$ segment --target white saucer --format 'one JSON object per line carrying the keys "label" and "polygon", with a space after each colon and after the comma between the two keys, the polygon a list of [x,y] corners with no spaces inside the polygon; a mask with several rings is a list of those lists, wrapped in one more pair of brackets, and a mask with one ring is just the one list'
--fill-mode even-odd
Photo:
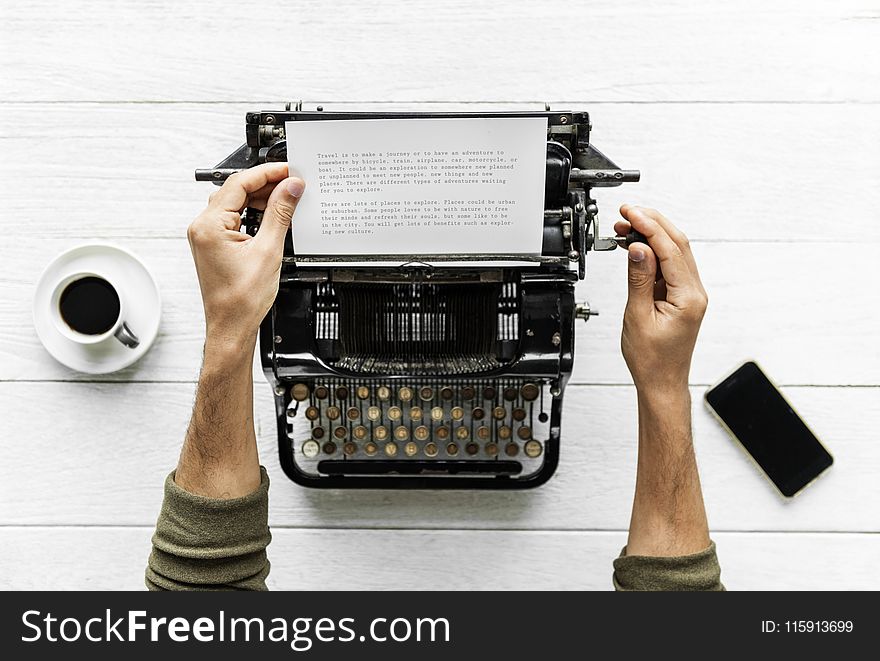
{"label": "white saucer", "polygon": [[[147,352],[157,336],[161,313],[161,300],[157,284],[143,263],[131,253],[115,245],[103,243],[91,243],[78,246],[61,254],[47,266],[37,282],[33,303],[34,323],[37,335],[48,352],[61,363],[77,371],[93,374],[102,374],[118,371],[133,364]],[[128,348],[112,336],[96,344],[86,345],[75,342],[60,333],[51,317],[50,299],[56,284],[67,275],[93,271],[103,274],[115,285],[126,304],[126,321],[141,342],[135,349]]]}

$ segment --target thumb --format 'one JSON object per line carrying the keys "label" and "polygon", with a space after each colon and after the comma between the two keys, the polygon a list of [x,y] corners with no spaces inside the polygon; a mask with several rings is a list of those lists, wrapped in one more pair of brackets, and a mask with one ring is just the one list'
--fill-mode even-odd
{"label": "thumb", "polygon": [[627,311],[633,311],[639,314],[644,314],[653,309],[654,301],[654,285],[656,277],[657,266],[655,254],[647,244],[641,243],[633,243],[628,250],[628,292]]}
{"label": "thumb", "polygon": [[278,183],[268,198],[263,218],[256,236],[256,240],[273,246],[280,250],[283,246],[285,236],[291,224],[292,217],[305,187],[304,181],[296,177],[290,177]]}

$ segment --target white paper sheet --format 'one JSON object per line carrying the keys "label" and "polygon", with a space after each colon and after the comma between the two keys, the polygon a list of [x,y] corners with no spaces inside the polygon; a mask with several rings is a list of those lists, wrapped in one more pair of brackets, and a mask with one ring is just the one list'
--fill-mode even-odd
{"label": "white paper sheet", "polygon": [[306,180],[306,189],[297,209],[292,228],[295,253],[302,255],[344,255],[511,254],[536,255],[541,254],[546,150],[546,117],[504,118],[333,120],[287,122],[286,129],[290,171]]}

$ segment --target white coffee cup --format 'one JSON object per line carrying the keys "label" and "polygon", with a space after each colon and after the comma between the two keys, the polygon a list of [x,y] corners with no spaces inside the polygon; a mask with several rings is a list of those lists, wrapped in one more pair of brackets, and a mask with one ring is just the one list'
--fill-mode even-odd
{"label": "white coffee cup", "polygon": [[94,345],[113,337],[127,347],[136,348],[141,342],[125,321],[125,301],[118,288],[108,277],[99,273],[82,271],[69,274],[59,280],[52,291],[50,299],[50,315],[57,330],[68,339],[83,345]]}

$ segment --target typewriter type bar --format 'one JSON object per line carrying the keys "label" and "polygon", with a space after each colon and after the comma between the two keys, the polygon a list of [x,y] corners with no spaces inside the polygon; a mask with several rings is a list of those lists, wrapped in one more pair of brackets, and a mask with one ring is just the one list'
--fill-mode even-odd
{"label": "typewriter type bar", "polygon": [[[279,458],[286,475],[299,484],[318,488],[522,489],[541,485],[553,475],[560,457],[562,399],[573,365],[575,320],[590,318],[590,307],[574,303],[575,283],[586,276],[587,252],[616,248],[614,240],[598,236],[598,207],[591,190],[639,180],[638,171],[620,169],[590,143],[591,126],[587,112],[365,113],[290,110],[247,113],[245,143],[215,167],[196,171],[196,179],[220,184],[234,172],[266,162],[287,160],[284,123],[298,121],[541,116],[548,120],[542,255],[297,255],[288,234],[276,302],[260,329],[259,356],[275,396]],[[263,216],[259,210],[246,209],[242,218],[242,230],[255,235]]]}

